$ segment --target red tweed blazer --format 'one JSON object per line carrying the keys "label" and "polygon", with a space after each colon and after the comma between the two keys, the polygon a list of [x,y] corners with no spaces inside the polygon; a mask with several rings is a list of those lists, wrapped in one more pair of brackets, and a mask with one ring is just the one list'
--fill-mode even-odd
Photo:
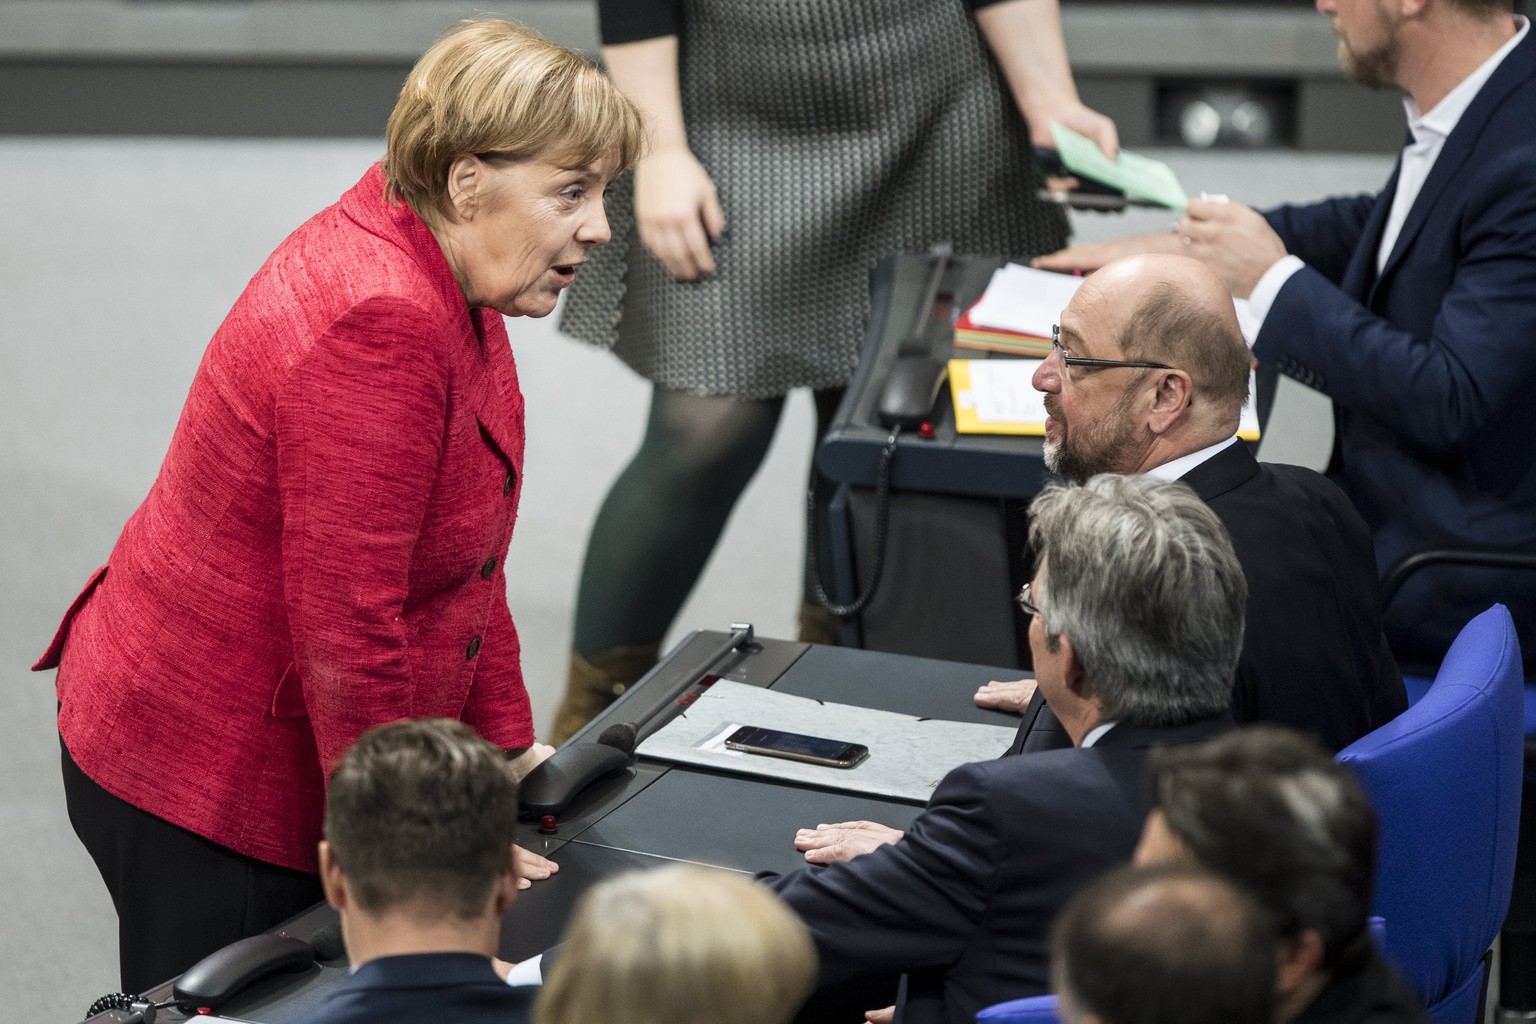
{"label": "red tweed blazer", "polygon": [[159,476],[103,566],[72,605],[38,669],[59,667],[60,734],[80,768],[111,793],[161,818],[265,862],[314,871],[327,771],[362,731],[377,723],[422,715],[461,718],[502,748],[526,746],[534,735],[506,593],[505,565],[520,489],[524,444],[523,403],[502,317],[490,309],[468,309],[436,240],[410,207],[385,203],[383,174],[376,165],[343,198],[291,234],[252,279],[205,351]]}

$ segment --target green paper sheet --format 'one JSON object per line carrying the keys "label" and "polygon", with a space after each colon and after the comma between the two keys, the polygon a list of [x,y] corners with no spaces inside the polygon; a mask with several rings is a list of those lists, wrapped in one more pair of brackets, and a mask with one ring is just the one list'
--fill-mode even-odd
{"label": "green paper sheet", "polygon": [[1096,142],[1052,121],[1050,131],[1063,165],[1075,174],[1123,191],[1127,196],[1149,201],[1181,212],[1186,207],[1188,198],[1172,169],[1165,163],[1122,150],[1117,161],[1106,157]]}

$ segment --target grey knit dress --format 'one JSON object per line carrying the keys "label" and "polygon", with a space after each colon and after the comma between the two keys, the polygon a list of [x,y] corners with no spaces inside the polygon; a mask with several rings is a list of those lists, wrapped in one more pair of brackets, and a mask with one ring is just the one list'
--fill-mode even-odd
{"label": "grey knit dress", "polygon": [[1027,132],[963,0],[681,0],[680,79],[689,144],[715,182],[728,228],[715,251],[717,273],[697,283],[678,282],[644,249],[634,228],[631,176],[614,183],[607,203],[613,236],[578,273],[562,315],[561,330],[588,343],[611,349],[634,370],[661,387],[697,394],[760,398],[779,396],[796,387],[828,388],[844,385],[854,366],[868,313],[869,271],[881,255],[950,241],[958,252],[1029,255],[1065,245],[1068,225],[1062,209],[1034,198],[1042,180],[1030,156]]}

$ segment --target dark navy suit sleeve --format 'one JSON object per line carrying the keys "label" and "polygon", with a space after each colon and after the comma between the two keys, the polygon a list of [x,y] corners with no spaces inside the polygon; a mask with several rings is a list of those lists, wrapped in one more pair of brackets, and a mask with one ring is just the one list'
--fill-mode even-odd
{"label": "dark navy suit sleeve", "polygon": [[1301,259],[1335,284],[1342,281],[1351,256],[1359,240],[1377,197],[1366,195],[1332,199],[1312,204],[1282,206],[1264,213],[1265,218],[1286,245],[1287,252]]}
{"label": "dark navy suit sleeve", "polygon": [[1528,396],[1536,379],[1536,360],[1529,357],[1536,324],[1536,148],[1524,145],[1464,174],[1454,185],[1461,198],[1456,223],[1424,227],[1441,241],[1428,253],[1420,243],[1394,272],[1392,323],[1345,293],[1325,274],[1309,267],[1296,273],[1281,289],[1254,347],[1256,358],[1289,373],[1298,367],[1337,403],[1365,413],[1425,452],[1451,454]]}
{"label": "dark navy suit sleeve", "polygon": [[957,961],[985,916],[998,878],[1000,833],[985,792],[988,775],[982,765],[965,765],[950,773],[935,791],[928,808],[902,840],[847,862],[800,870],[768,883],[809,924],[821,958],[821,984],[825,986],[876,973],[906,971],[947,965]]}

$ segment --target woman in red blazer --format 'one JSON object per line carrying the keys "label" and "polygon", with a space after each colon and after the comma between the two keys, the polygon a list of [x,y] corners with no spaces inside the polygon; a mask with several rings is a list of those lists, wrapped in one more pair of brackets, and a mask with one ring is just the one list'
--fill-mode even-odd
{"label": "woman in red blazer", "polygon": [[547,316],[591,248],[608,240],[603,190],[634,158],[642,141],[638,110],[583,58],[505,21],[467,22],[433,45],[410,74],[388,126],[385,158],[336,203],[296,230],[258,271],[208,346],[158,477],[104,565],[89,581],[36,668],[56,667],[66,789],[72,822],[101,870],[119,913],[123,986],[137,993],[171,977],[214,948],[272,925],[320,899],[315,867],[326,776],[341,755],[368,726],[407,717],[457,717],[530,767],[539,758],[506,593],[506,555],[515,519],[524,453],[523,404],[502,315]]}

